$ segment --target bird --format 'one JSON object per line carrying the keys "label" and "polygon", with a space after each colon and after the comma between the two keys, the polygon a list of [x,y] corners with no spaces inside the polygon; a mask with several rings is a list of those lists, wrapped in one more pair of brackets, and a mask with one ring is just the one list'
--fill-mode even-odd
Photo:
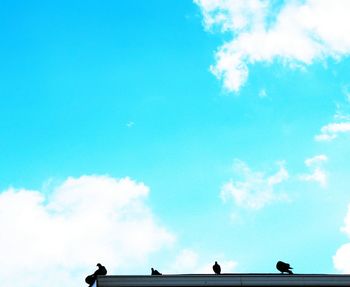
{"label": "bird", "polygon": [[214,269],[212,270],[216,273],[215,274],[219,275],[221,272],[221,268],[219,264],[218,264],[216,260],[215,263],[212,268]]}
{"label": "bird", "polygon": [[98,275],[105,275],[107,274],[107,270],[106,269],[102,264],[99,263],[95,266],[98,266],[98,268],[95,272],[94,274],[97,276]]}
{"label": "bird", "polygon": [[282,261],[278,261],[276,265],[277,270],[279,270],[283,275],[285,271],[286,273],[290,274],[294,274],[293,273],[290,269],[294,269],[290,266],[291,265]]}
{"label": "bird", "polygon": [[98,266],[98,269],[92,274],[86,277],[85,280],[86,283],[89,284],[89,287],[93,286],[97,278],[97,276],[101,275],[105,275],[107,274],[107,270],[106,269],[102,264],[99,263],[95,266]]}
{"label": "bird", "polygon": [[153,268],[151,268],[151,275],[162,275],[159,271]]}

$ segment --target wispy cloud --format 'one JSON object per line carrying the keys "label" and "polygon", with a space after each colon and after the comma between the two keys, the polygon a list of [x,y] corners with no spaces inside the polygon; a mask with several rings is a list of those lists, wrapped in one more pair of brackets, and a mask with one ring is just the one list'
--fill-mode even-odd
{"label": "wispy cloud", "polygon": [[286,194],[280,193],[275,190],[277,186],[288,179],[289,175],[283,163],[278,163],[278,171],[271,175],[267,175],[263,172],[258,172],[251,170],[249,166],[244,162],[240,160],[235,160],[234,167],[235,172],[234,177],[222,186],[220,194],[221,197],[224,202],[232,200],[236,206],[248,209],[260,209],[273,201],[286,199]]}
{"label": "wispy cloud", "polygon": [[320,132],[313,138],[317,141],[331,141],[337,138],[339,135],[349,133],[350,131],[350,101],[349,99],[350,95],[348,91],[348,86],[344,85],[341,90],[346,100],[336,104],[336,111],[331,122],[321,127]]}
{"label": "wispy cloud", "polygon": [[305,161],[305,165],[309,168],[310,172],[308,173],[303,174],[299,175],[299,179],[303,181],[315,182],[319,183],[321,187],[326,187],[328,179],[327,174],[323,167],[323,164],[328,160],[327,156],[323,155],[318,155],[311,158],[306,159]]}
{"label": "wispy cloud", "polygon": [[175,239],[173,234],[164,227],[158,224],[146,202],[149,192],[149,188],[143,184],[134,181],[128,178],[118,179],[106,176],[84,176],[77,178],[69,178],[61,184],[47,197],[39,191],[10,189],[3,191],[0,195],[0,227],[1,231],[0,242],[0,254],[6,261],[0,271],[1,285],[18,287],[23,286],[76,286],[81,285],[85,275],[91,273],[98,260],[105,264],[110,272],[128,264],[128,262],[142,262],[152,253],[173,243]]}
{"label": "wispy cloud", "polygon": [[348,122],[336,122],[330,123],[326,125],[321,128],[321,133],[315,136],[315,140],[318,141],[331,141],[338,137],[339,134],[348,133],[350,132],[350,121]]}
{"label": "wispy cloud", "polygon": [[290,67],[304,67],[314,62],[328,58],[339,59],[344,56],[348,56],[350,52],[350,19],[347,14],[350,9],[350,2],[346,0],[337,0],[331,1],[325,0],[288,1],[280,7],[276,7],[273,1],[263,0],[193,0],[201,9],[203,15],[205,28],[214,31],[218,30],[222,33],[231,33],[233,38],[217,49],[215,56],[216,63],[211,66],[212,73],[223,82],[224,87],[229,91],[238,92],[248,78],[249,70],[248,65],[258,62],[270,62],[278,60]]}

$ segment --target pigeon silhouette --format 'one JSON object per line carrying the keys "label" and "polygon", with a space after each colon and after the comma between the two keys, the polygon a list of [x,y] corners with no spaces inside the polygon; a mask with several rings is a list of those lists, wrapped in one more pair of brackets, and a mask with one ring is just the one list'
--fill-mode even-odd
{"label": "pigeon silhouette", "polygon": [[151,275],[162,275],[159,271],[153,268],[151,268]]}
{"label": "pigeon silhouette", "polygon": [[107,273],[107,271],[105,267],[99,263],[97,264],[98,268],[94,273],[86,277],[85,280],[86,283],[89,284],[89,287],[94,285],[92,284],[94,284],[96,280],[98,275],[106,275]]}
{"label": "pigeon silhouette", "polygon": [[97,264],[98,268],[95,272],[94,275],[106,275],[107,273],[107,271],[105,267],[99,263]]}
{"label": "pigeon silhouette", "polygon": [[219,264],[218,264],[216,260],[215,263],[212,268],[214,269],[212,270],[216,273],[215,274],[219,275],[221,272],[221,268]]}
{"label": "pigeon silhouette", "polygon": [[294,274],[293,273],[290,269],[294,269],[290,266],[290,264],[280,261],[278,261],[276,265],[277,270],[279,270],[283,275],[285,271],[286,273],[290,274]]}

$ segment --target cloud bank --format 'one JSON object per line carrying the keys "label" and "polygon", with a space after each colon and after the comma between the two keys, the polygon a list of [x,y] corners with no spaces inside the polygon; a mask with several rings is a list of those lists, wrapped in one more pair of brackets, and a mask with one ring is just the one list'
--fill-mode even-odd
{"label": "cloud bank", "polygon": [[45,195],[41,191],[11,188],[0,193],[0,251],[3,261],[0,271],[1,285],[17,287],[58,286],[78,286],[84,283],[84,277],[93,271],[97,262],[101,261],[111,272],[117,270],[123,264],[142,262],[152,253],[172,244],[174,240],[174,235],[157,222],[147,203],[149,188],[142,183],[136,182],[128,178],[118,179],[107,176],[83,176],[79,178],[69,178],[54,189],[52,193]]}
{"label": "cloud bank", "polygon": [[229,91],[238,92],[247,80],[249,72],[249,65],[259,62],[269,62],[278,61],[290,67],[304,67],[318,61],[322,61],[328,58],[339,59],[350,54],[350,18],[348,14],[350,7],[350,0],[322,0],[284,1],[279,7],[276,1],[260,0],[193,0],[201,9],[205,29],[213,31],[217,31],[231,35],[231,39],[218,48],[215,54],[215,63],[211,67],[211,71],[217,78],[222,80],[224,87]]}

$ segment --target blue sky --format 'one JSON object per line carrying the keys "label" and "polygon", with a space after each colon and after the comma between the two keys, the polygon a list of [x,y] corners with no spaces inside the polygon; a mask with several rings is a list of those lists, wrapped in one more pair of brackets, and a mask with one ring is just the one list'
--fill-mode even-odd
{"label": "blue sky", "polygon": [[[30,271],[30,262],[40,265],[45,276],[31,272],[18,281],[18,286],[44,283],[60,275],[68,285],[82,280],[98,261],[104,263],[111,274],[148,274],[153,266],[166,273],[210,272],[214,260],[221,262],[224,272],[274,272],[277,260],[289,261],[298,273],[342,273],[350,271],[350,266],[346,259],[350,252],[349,166],[350,100],[350,43],[348,19],[349,3],[343,0],[331,1],[225,1],[219,0],[153,1],[49,1],[5,1],[1,2],[0,89],[0,227],[7,235],[0,238],[1,253],[12,257],[2,277],[11,275],[11,267]],[[26,264],[18,251],[29,252]],[[78,258],[72,259],[72,247]],[[96,230],[99,235],[89,237]]]}

